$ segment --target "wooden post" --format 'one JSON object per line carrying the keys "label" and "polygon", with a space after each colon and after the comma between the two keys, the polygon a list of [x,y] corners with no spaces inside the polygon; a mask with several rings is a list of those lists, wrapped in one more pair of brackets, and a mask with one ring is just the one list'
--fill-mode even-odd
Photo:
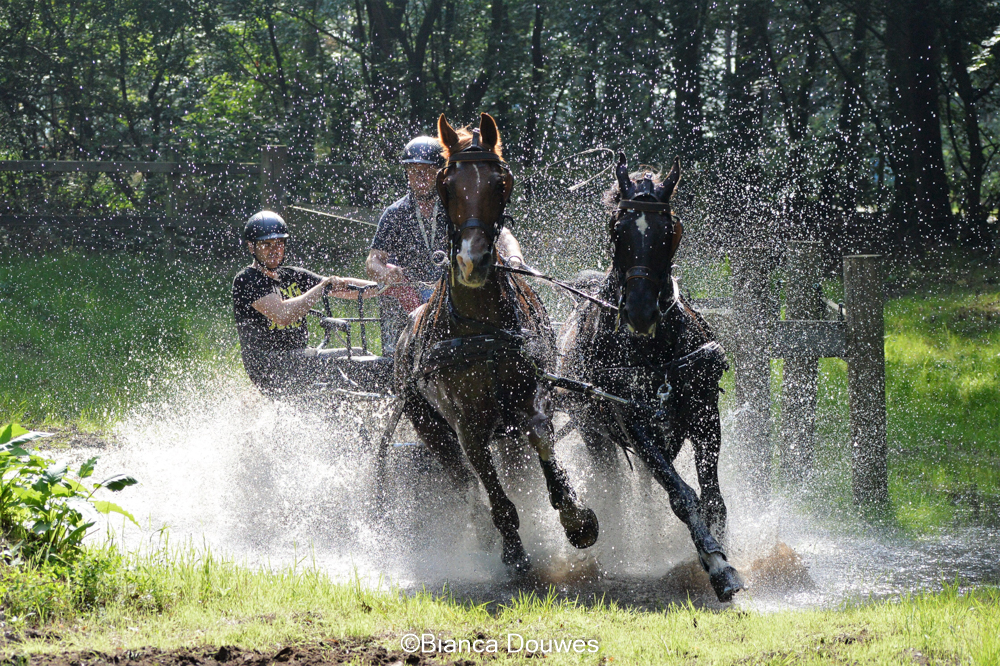
{"label": "wooden post", "polygon": [[[813,466],[818,377],[818,357],[805,357],[793,356],[784,358],[782,384],[780,447],[780,459],[783,478],[799,483],[810,475]],[[818,320],[822,318],[824,304],[818,291],[820,277],[821,243],[813,241],[791,241],[786,256],[786,297],[785,320]]]}
{"label": "wooden post", "polygon": [[774,305],[770,287],[768,257],[773,253],[767,248],[749,247],[736,249],[731,253],[733,284],[733,306],[735,347],[733,354],[735,377],[735,397],[739,414],[737,422],[738,437],[744,448],[748,481],[762,498],[769,497],[771,473],[770,362],[769,354],[771,321],[774,317]]}
{"label": "wooden post", "polygon": [[283,214],[285,195],[285,168],[288,152],[287,146],[266,146],[262,149],[261,160],[261,208]]}
{"label": "wooden post", "polygon": [[855,503],[865,509],[883,510],[888,506],[886,411],[882,257],[877,255],[844,256],[844,275],[850,428],[852,455],[853,491]]}

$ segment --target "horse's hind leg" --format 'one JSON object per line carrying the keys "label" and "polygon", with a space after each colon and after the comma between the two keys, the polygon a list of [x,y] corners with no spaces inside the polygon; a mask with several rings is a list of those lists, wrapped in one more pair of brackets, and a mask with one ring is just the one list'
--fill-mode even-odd
{"label": "horse's hind leg", "polygon": [[492,428],[480,433],[459,431],[459,438],[468,458],[487,491],[491,507],[491,517],[502,538],[502,561],[507,565],[521,571],[527,571],[530,567],[530,560],[524,549],[518,532],[519,526],[519,517],[515,506],[506,495],[500,483],[487,446]]}
{"label": "horse's hind leg", "polygon": [[443,417],[439,415],[423,397],[418,395],[407,396],[404,406],[404,413],[408,417],[417,433],[428,448],[441,463],[457,488],[464,489],[468,488],[476,482],[462,461],[462,451],[455,432]]}
{"label": "horse's hind leg", "polygon": [[554,434],[551,421],[545,414],[538,412],[528,421],[527,438],[537,452],[545,479],[552,507],[559,512],[560,522],[570,543],[577,548],[588,548],[595,543],[599,535],[599,526],[596,514],[590,509],[582,505],[570,484],[566,472],[554,457]]}

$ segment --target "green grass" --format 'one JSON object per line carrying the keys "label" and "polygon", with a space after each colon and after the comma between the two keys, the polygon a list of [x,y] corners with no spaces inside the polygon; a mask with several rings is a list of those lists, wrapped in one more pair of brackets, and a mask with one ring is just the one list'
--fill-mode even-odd
{"label": "green grass", "polygon": [[[191,380],[193,374],[223,373],[243,378],[237,337],[232,318],[231,285],[234,274],[248,261],[244,258],[224,260],[186,258],[175,263],[122,252],[85,253],[69,250],[43,254],[9,254],[0,258],[0,351],[4,366],[0,378],[0,422],[20,421],[36,428],[67,427],[84,431],[106,432],[138,404],[162,394],[165,389]],[[353,303],[333,298],[339,313],[349,313]],[[377,334],[370,329],[375,349],[379,349]]]}
{"label": "green grass", "polygon": [[[642,612],[597,600],[565,600],[552,593],[539,596],[529,592],[500,606],[477,605],[429,592],[408,595],[395,590],[379,591],[358,582],[336,582],[307,564],[274,569],[252,569],[190,547],[122,557],[112,547],[94,550],[80,568],[60,578],[43,571],[4,570],[0,575],[6,619],[16,631],[44,616],[44,627],[58,634],[59,640],[33,639],[4,648],[7,654],[96,650],[111,653],[148,646],[163,648],[233,645],[276,652],[276,646],[335,639],[371,638],[398,654],[403,635],[429,633],[443,640],[493,638],[505,649],[509,633],[528,639],[579,639],[596,641],[597,652],[580,655],[549,654],[550,663],[659,664],[995,663],[1000,656],[1000,590],[985,588],[962,594],[956,586],[899,600],[846,605],[838,609],[752,613],[733,608],[720,612],[679,604],[660,612]],[[514,664],[527,658],[513,653]]]}
{"label": "green grass", "polygon": [[[925,533],[957,525],[1000,525],[1000,285],[1000,268],[995,260],[961,254],[940,258],[938,264],[923,270],[897,266],[890,268],[890,297],[885,308],[886,336],[886,381],[889,459],[889,488],[895,525],[910,533]],[[851,494],[846,381],[847,363],[838,359],[822,359],[820,369],[818,476],[810,493],[840,513],[850,512]]]}

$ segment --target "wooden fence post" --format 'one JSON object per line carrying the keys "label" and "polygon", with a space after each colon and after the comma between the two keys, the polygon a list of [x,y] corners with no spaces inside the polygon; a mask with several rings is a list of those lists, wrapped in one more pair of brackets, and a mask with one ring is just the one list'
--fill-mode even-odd
{"label": "wooden fence post", "polygon": [[844,277],[851,447],[852,452],[853,490],[855,503],[865,509],[881,510],[888,506],[886,409],[885,402],[885,371],[882,256],[877,255],[844,256]]}
{"label": "wooden fence post", "polygon": [[288,151],[287,146],[269,146],[262,147],[261,162],[261,208],[283,214],[285,194],[285,169]]}
{"label": "wooden fence post", "polygon": [[774,314],[774,304],[770,287],[769,258],[773,252],[767,248],[747,247],[733,250],[730,255],[732,261],[734,336],[736,343],[734,351],[735,397],[739,414],[737,424],[738,436],[743,445],[747,464],[748,480],[761,497],[766,498],[770,492],[772,452],[770,439],[771,429],[770,406],[770,330]]}
{"label": "wooden fence post", "polygon": [[[784,359],[782,383],[780,445],[780,460],[783,478],[799,483],[811,473],[813,464],[818,377],[818,357],[789,356]],[[824,304],[818,291],[820,277],[821,243],[813,241],[791,241],[786,256],[786,297],[785,320],[818,320],[822,318]]]}

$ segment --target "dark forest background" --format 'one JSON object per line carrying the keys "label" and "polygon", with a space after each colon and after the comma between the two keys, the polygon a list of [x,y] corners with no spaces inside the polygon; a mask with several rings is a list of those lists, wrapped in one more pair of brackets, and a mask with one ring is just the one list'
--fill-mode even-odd
{"label": "dark forest background", "polygon": [[[178,0],[0,0],[0,160],[258,160],[263,143],[286,144],[293,164],[348,164],[375,174],[389,170],[408,137],[430,131],[440,111],[456,123],[469,123],[483,110],[496,116],[505,140],[505,154],[525,183],[538,168],[568,154],[598,146],[624,150],[634,160],[661,165],[678,153],[687,167],[689,204],[729,239],[819,238],[833,242],[848,234],[911,250],[939,244],[994,245],[1000,185],[995,166],[1000,137],[997,109],[1000,98],[1000,2],[993,0],[659,0]],[[164,205],[165,177],[88,174],[70,177],[2,172],[0,179],[0,212],[157,210]],[[232,200],[210,194],[224,183],[205,180],[186,205],[219,214]],[[384,196],[377,186],[368,192],[330,190],[330,201]]]}

